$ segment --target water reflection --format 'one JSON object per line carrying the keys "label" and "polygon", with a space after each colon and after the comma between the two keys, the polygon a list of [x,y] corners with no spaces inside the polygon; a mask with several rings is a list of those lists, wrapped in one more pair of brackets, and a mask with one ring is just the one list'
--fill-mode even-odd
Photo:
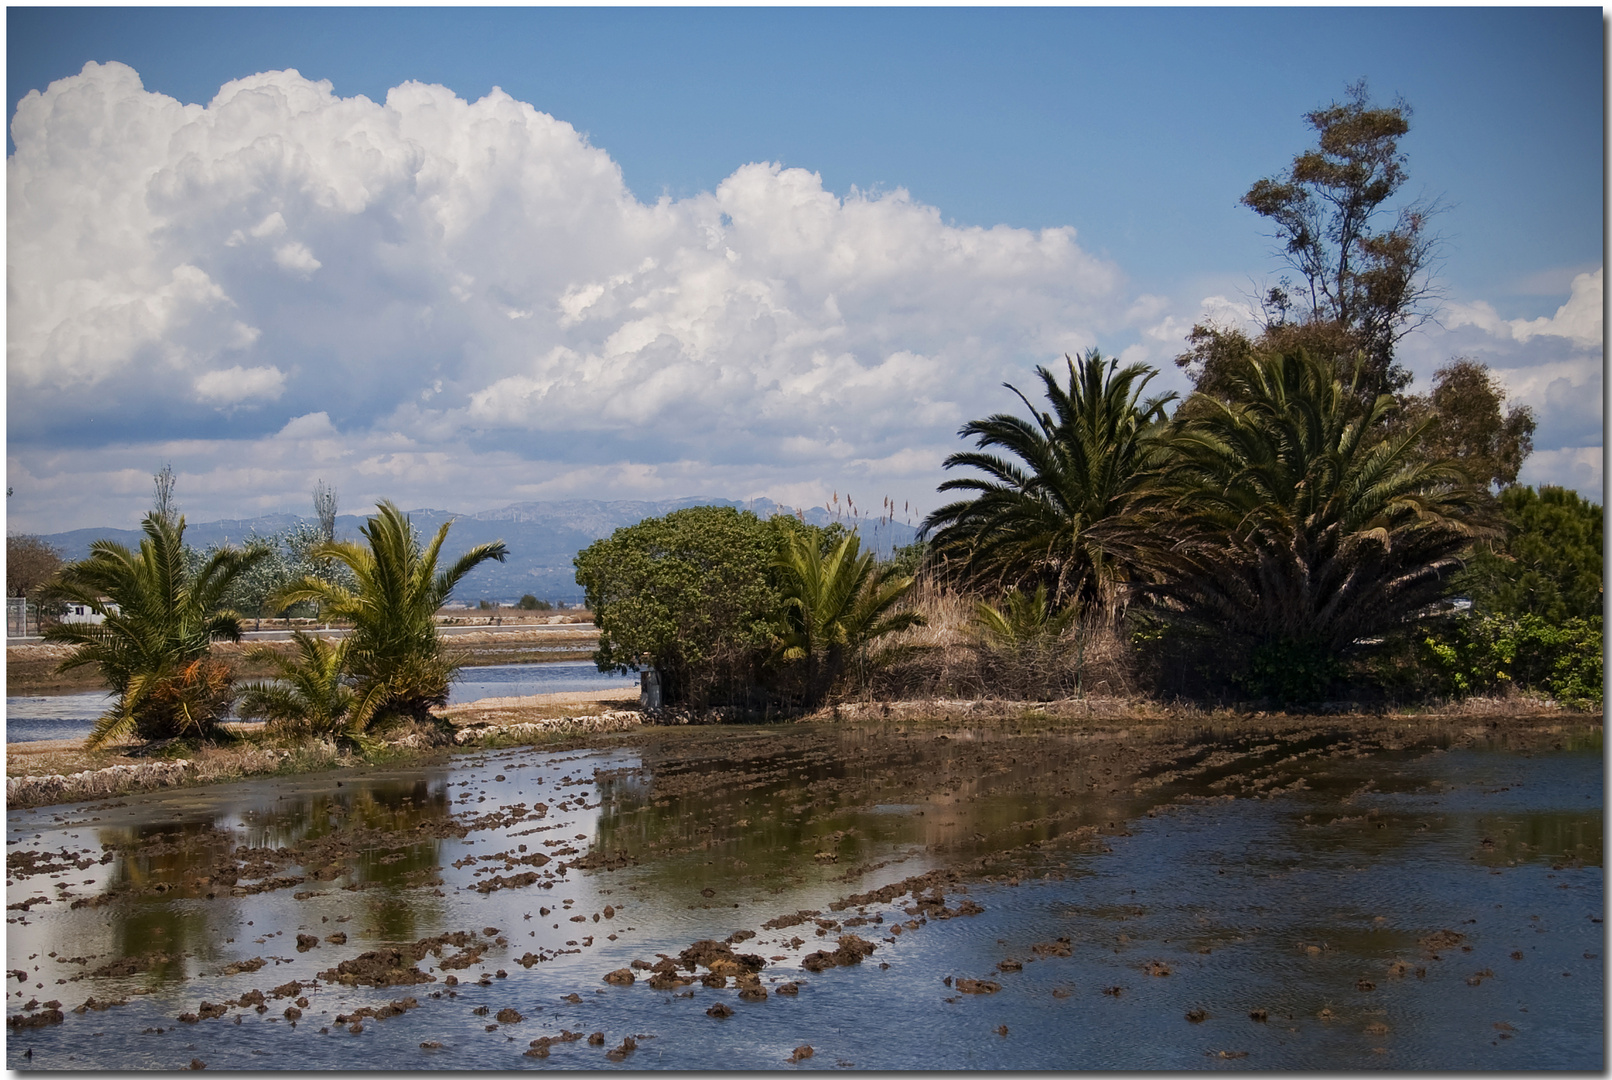
{"label": "water reflection", "polygon": [[[1456,728],[1417,736],[1314,726],[1289,731],[1120,729],[1068,732],[1033,725],[987,730],[847,727],[647,731],[615,750],[551,752],[520,748],[461,757],[450,768],[253,782],[8,816],[9,904],[40,894],[52,902],[9,914],[8,966],[28,976],[7,989],[11,1015],[32,996],[128,995],[128,1005],[12,1036],[12,1067],[183,1066],[195,1052],[211,1067],[521,1067],[528,1039],[566,1029],[640,1035],[640,1049],[620,1067],[775,1068],[803,1041],[818,1045],[823,1064],[878,1068],[1265,1067],[1599,1067],[1602,817],[1599,734],[1568,731],[1529,738]],[[769,999],[745,1003],[732,987],[606,987],[604,973],[728,935],[768,959]],[[463,930],[478,948],[417,955],[430,984],[345,988],[323,975],[342,960]],[[319,982],[294,1030],[278,1006],[179,1028],[181,1043],[136,1033],[173,1026],[176,1014],[292,981]],[[928,918],[909,896],[869,900],[880,887],[935,869],[951,900],[964,888],[985,910],[966,918]],[[879,947],[856,968],[803,972],[802,958],[852,930]],[[348,1033],[334,1016],[413,993],[420,1009]],[[600,1050],[565,1043],[551,1063],[613,1068]],[[140,973],[87,975],[128,956],[153,958]],[[1000,992],[973,997],[943,978],[992,979]],[[775,993],[781,979],[805,980],[798,997]],[[717,1022],[704,1011],[720,1001],[739,1011]],[[804,908],[819,915],[768,927]],[[524,1019],[492,1022],[507,1007]]]}

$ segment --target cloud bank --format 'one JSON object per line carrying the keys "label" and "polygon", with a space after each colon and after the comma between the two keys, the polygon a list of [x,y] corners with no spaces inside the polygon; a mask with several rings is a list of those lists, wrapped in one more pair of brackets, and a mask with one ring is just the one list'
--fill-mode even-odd
{"label": "cloud bank", "polygon": [[[313,414],[325,418],[321,465],[372,493],[496,504],[513,484],[528,492],[554,483],[556,470],[606,483],[613,468],[632,484],[732,482],[757,488],[892,466],[895,479],[933,470],[956,428],[1000,382],[1060,353],[1090,345],[1123,321],[1126,299],[1119,269],[1081,250],[1073,229],[958,228],[902,191],[833,195],[814,173],[764,163],[741,166],[711,193],[643,205],[625,187],[617,164],[572,127],[498,91],[472,103],[439,86],[405,83],[379,104],[285,70],[230,82],[204,107],[146,92],[130,67],[92,64],[18,106],[8,178],[11,287],[7,343],[11,454],[38,480],[50,456],[90,465],[100,447],[140,447],[142,473],[193,443],[238,493],[236,467],[267,470],[278,446]],[[305,492],[318,468],[299,466],[300,453],[285,456],[263,499]],[[908,452],[925,445],[936,451],[919,466]]]}
{"label": "cloud bank", "polygon": [[[180,472],[179,502],[195,517],[244,516],[283,508],[305,513],[315,478],[335,482],[349,511],[381,498],[467,511],[543,497],[766,496],[808,505],[849,487],[870,506],[885,494],[926,509],[962,421],[1013,404],[1000,382],[1025,383],[1032,366],[1093,345],[1166,365],[1200,306],[1135,292],[1119,267],[1082,249],[1073,228],[958,227],[902,190],[833,194],[815,173],[767,162],[741,165],[712,192],[644,204],[631,195],[614,160],[571,126],[499,91],[469,103],[443,87],[406,82],[378,103],[283,70],[232,81],[203,107],[146,91],[131,67],[95,63],[19,103],[8,165],[8,473],[12,529],[42,531],[135,521],[149,500],[150,473],[167,460]],[[1599,273],[1551,319],[1508,322],[1481,303],[1463,309],[1449,325],[1528,357],[1561,358],[1573,408],[1582,406],[1581,358],[1599,350]],[[1204,312],[1236,307],[1212,296]]]}

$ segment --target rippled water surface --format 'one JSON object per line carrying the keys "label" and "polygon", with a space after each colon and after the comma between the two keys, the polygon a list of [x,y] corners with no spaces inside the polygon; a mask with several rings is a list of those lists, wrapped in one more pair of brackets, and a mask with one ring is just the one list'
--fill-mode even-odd
{"label": "rippled water surface", "polygon": [[[1233,1068],[1603,1069],[1603,787],[1600,727],[1502,735],[1491,729],[1349,735],[1314,726],[1280,733],[820,728],[646,730],[596,750],[487,752],[409,774],[372,771],[236,784],[8,813],[7,1016],[37,1017],[59,1001],[63,1022],[9,1032],[8,1068],[277,1068]],[[679,953],[706,938],[758,959],[761,995],[684,966],[652,988],[646,964],[625,987],[604,975]],[[427,982],[379,987],[342,985],[336,965],[390,947]],[[859,963],[811,970],[849,934],[877,947]],[[530,1045],[566,1032],[602,1033],[599,1046],[585,1039]],[[396,1015],[352,1017],[397,1001]],[[464,930],[450,945],[424,940]]]}

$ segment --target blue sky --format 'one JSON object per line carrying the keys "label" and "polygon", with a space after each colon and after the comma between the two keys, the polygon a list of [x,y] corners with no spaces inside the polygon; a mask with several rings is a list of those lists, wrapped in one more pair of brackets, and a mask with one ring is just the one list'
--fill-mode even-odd
{"label": "blue sky", "polygon": [[[576,9],[42,9],[8,8],[8,94],[13,118],[8,264],[32,286],[8,305],[9,526],[34,531],[137,521],[156,466],[174,460],[186,510],[205,517],[302,508],[315,477],[335,480],[347,509],[377,497],[468,512],[526,498],[715,495],[809,502],[848,488],[866,505],[885,495],[926,510],[961,421],[1011,404],[997,387],[1070,349],[1094,346],[1159,365],[1170,387],[1181,333],[1205,313],[1224,320],[1281,270],[1240,194],[1309,143],[1302,117],[1363,76],[1380,103],[1402,95],[1414,108],[1408,194],[1444,197],[1441,324],[1405,342],[1404,356],[1423,377],[1454,354],[1486,360],[1542,419],[1530,480],[1569,483],[1600,499],[1603,33],[1600,9]],[[410,80],[447,91],[393,95]],[[456,109],[458,129],[426,122]]]}

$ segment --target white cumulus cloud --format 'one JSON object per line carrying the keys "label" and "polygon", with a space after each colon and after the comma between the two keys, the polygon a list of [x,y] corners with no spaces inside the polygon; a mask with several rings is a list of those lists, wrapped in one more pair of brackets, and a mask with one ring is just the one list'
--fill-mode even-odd
{"label": "white cumulus cloud", "polygon": [[275,400],[284,392],[286,376],[275,366],[245,368],[237,365],[228,369],[207,372],[196,379],[193,385],[197,395],[203,401],[225,405],[234,405],[254,399]]}
{"label": "white cumulus cloud", "polygon": [[[265,439],[321,413],[358,473],[414,484],[433,469],[453,473],[452,455],[501,453],[574,470],[613,468],[621,478],[688,461],[691,476],[743,467],[745,485],[818,483],[830,462],[907,462],[920,447],[938,465],[964,418],[1007,401],[998,384],[1160,312],[1159,300],[1131,296],[1118,267],[1083,250],[1073,228],[957,227],[904,191],[831,193],[814,172],[766,163],[742,164],[713,191],[643,204],[625,187],[617,163],[568,124],[497,90],[472,103],[439,86],[405,82],[377,103],[282,70],[231,81],[206,105],[186,105],[145,89],[129,66],[93,63],[17,105],[8,170],[8,377],[13,471],[102,422],[120,460],[186,430],[213,441],[217,461],[260,462]],[[510,486],[482,489],[472,468],[458,503],[496,504]],[[400,437],[411,446],[355,449]]]}

